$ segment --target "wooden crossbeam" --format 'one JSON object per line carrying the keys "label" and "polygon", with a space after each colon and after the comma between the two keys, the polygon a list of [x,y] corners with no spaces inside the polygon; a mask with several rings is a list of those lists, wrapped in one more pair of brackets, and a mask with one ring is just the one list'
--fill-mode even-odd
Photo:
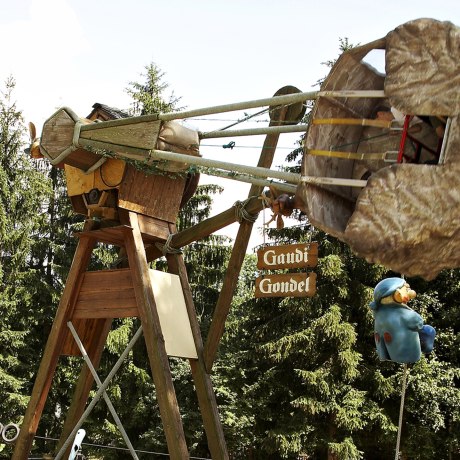
{"label": "wooden crossbeam", "polygon": [[114,318],[135,317],[139,316],[131,272],[129,269],[119,269],[117,270],[108,270],[93,272],[87,272],[84,277],[82,285],[78,295],[73,316],[74,319],[85,318]]}
{"label": "wooden crossbeam", "polygon": [[[193,242],[200,240],[221,229],[237,221],[238,219],[234,206],[224,211],[193,226],[172,235],[169,245],[175,249],[179,249]],[[248,202],[245,208],[249,214],[257,214],[263,207],[263,203],[258,196],[253,196]],[[162,256],[162,252],[155,246],[149,246],[146,250],[147,257],[150,262]]]}

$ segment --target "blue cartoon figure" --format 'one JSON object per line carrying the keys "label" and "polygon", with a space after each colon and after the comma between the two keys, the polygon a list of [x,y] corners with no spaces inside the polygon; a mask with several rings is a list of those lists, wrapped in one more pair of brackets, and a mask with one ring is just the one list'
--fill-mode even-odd
{"label": "blue cartoon figure", "polygon": [[395,277],[386,279],[377,284],[374,290],[374,301],[370,304],[374,317],[374,334],[377,351],[380,360],[389,360],[400,363],[413,363],[419,360],[422,353],[430,353],[434,347],[435,329],[428,325],[424,325],[422,317],[405,304],[410,300],[416,297],[416,293],[410,287],[404,279]]}

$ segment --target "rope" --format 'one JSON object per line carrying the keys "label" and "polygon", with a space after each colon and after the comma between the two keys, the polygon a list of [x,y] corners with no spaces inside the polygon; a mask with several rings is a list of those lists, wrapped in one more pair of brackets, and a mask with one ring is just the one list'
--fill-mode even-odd
{"label": "rope", "polygon": [[[236,142],[233,147],[240,149],[246,148],[247,149],[257,149],[259,150],[264,146],[260,145],[251,145],[253,146],[245,145],[240,145],[236,146]],[[226,149],[227,148],[233,148],[227,144],[223,145],[219,144],[205,144],[201,143],[199,148],[204,147],[218,147]],[[281,146],[277,146],[275,147],[263,147],[266,149],[271,150],[278,149],[290,150],[294,150],[299,147],[291,146],[293,147]]]}
{"label": "rope", "polygon": [[220,129],[219,131],[222,131],[239,124],[244,122],[252,118],[265,113],[269,111],[269,109],[267,108],[252,114],[247,114],[245,113],[246,116],[244,118],[240,119],[239,119],[235,122]]}
{"label": "rope", "polygon": [[258,198],[262,200],[263,211],[262,209],[263,221],[263,225],[262,229],[263,233],[263,247],[267,246],[266,245],[266,234],[267,230],[266,226],[265,211],[266,207],[270,200],[265,194],[260,194],[262,195]]}
{"label": "rope", "polygon": [[172,238],[174,234],[169,234],[168,238],[164,244],[156,242],[155,245],[162,253],[164,257],[168,254],[182,254],[182,250],[180,249],[174,248],[170,245]]}
{"label": "rope", "polygon": [[257,219],[258,215],[259,214],[253,215],[247,212],[245,208],[248,203],[253,197],[251,197],[243,201],[236,201],[233,205],[234,208],[235,206],[235,212],[236,218],[239,223],[242,223],[243,219],[251,223],[255,223]]}
{"label": "rope", "polygon": [[[284,222],[282,220],[282,215],[279,213],[274,213],[271,218],[267,223],[265,217],[265,208],[268,207],[273,211],[272,206],[273,202],[277,197],[277,193],[274,187],[269,186],[270,196],[263,194],[258,197],[262,200],[263,208],[263,234],[264,238],[263,242],[264,246],[266,245],[265,236],[266,230],[272,222],[276,220],[278,229],[284,227]],[[283,227],[278,227],[279,219],[281,219],[282,225]]]}
{"label": "rope", "polygon": [[267,194],[262,193],[258,198],[258,199],[262,200],[263,207],[265,210],[265,207],[271,207],[272,201],[271,197],[266,195]]}
{"label": "rope", "polygon": [[403,414],[405,398],[406,388],[407,384],[408,368],[407,364],[404,364],[403,371],[403,377],[401,395],[401,399],[399,417],[398,430],[396,448],[395,456],[395,460],[399,460],[400,456],[400,446],[402,426]]}
{"label": "rope", "polygon": [[246,114],[245,112],[245,117],[236,121],[236,122],[219,129],[208,132],[202,133],[205,134],[209,134],[218,131],[224,131],[231,127],[247,121],[254,117],[258,116],[267,112],[270,113],[276,110],[286,107],[290,106],[294,103],[290,103],[282,104],[278,106],[269,107],[262,110],[253,114]]}

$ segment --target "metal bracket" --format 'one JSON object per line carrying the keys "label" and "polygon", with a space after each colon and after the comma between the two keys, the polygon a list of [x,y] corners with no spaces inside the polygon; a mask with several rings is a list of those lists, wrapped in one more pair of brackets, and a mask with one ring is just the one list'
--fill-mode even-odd
{"label": "metal bracket", "polygon": [[57,454],[54,460],[60,460],[67,449],[70,443],[74,438],[84,422],[89,415],[101,396],[103,396],[116,423],[124,439],[133,458],[139,460],[135,451],[107,394],[106,390],[110,382],[142,333],[142,325],[137,331],[116,363],[104,381],[102,383],[97,374],[77,333],[70,320],[67,324],[82,354],[84,360],[91,372],[98,386],[98,391],[89,405],[66,440]]}

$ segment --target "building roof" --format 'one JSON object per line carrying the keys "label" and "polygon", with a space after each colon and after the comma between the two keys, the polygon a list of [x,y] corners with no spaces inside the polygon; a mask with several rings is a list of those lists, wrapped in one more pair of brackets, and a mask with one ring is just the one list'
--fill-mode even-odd
{"label": "building roof", "polygon": [[104,104],[98,103],[94,103],[92,112],[86,117],[92,120],[96,119],[100,119],[104,120],[126,118],[130,116],[127,112]]}

